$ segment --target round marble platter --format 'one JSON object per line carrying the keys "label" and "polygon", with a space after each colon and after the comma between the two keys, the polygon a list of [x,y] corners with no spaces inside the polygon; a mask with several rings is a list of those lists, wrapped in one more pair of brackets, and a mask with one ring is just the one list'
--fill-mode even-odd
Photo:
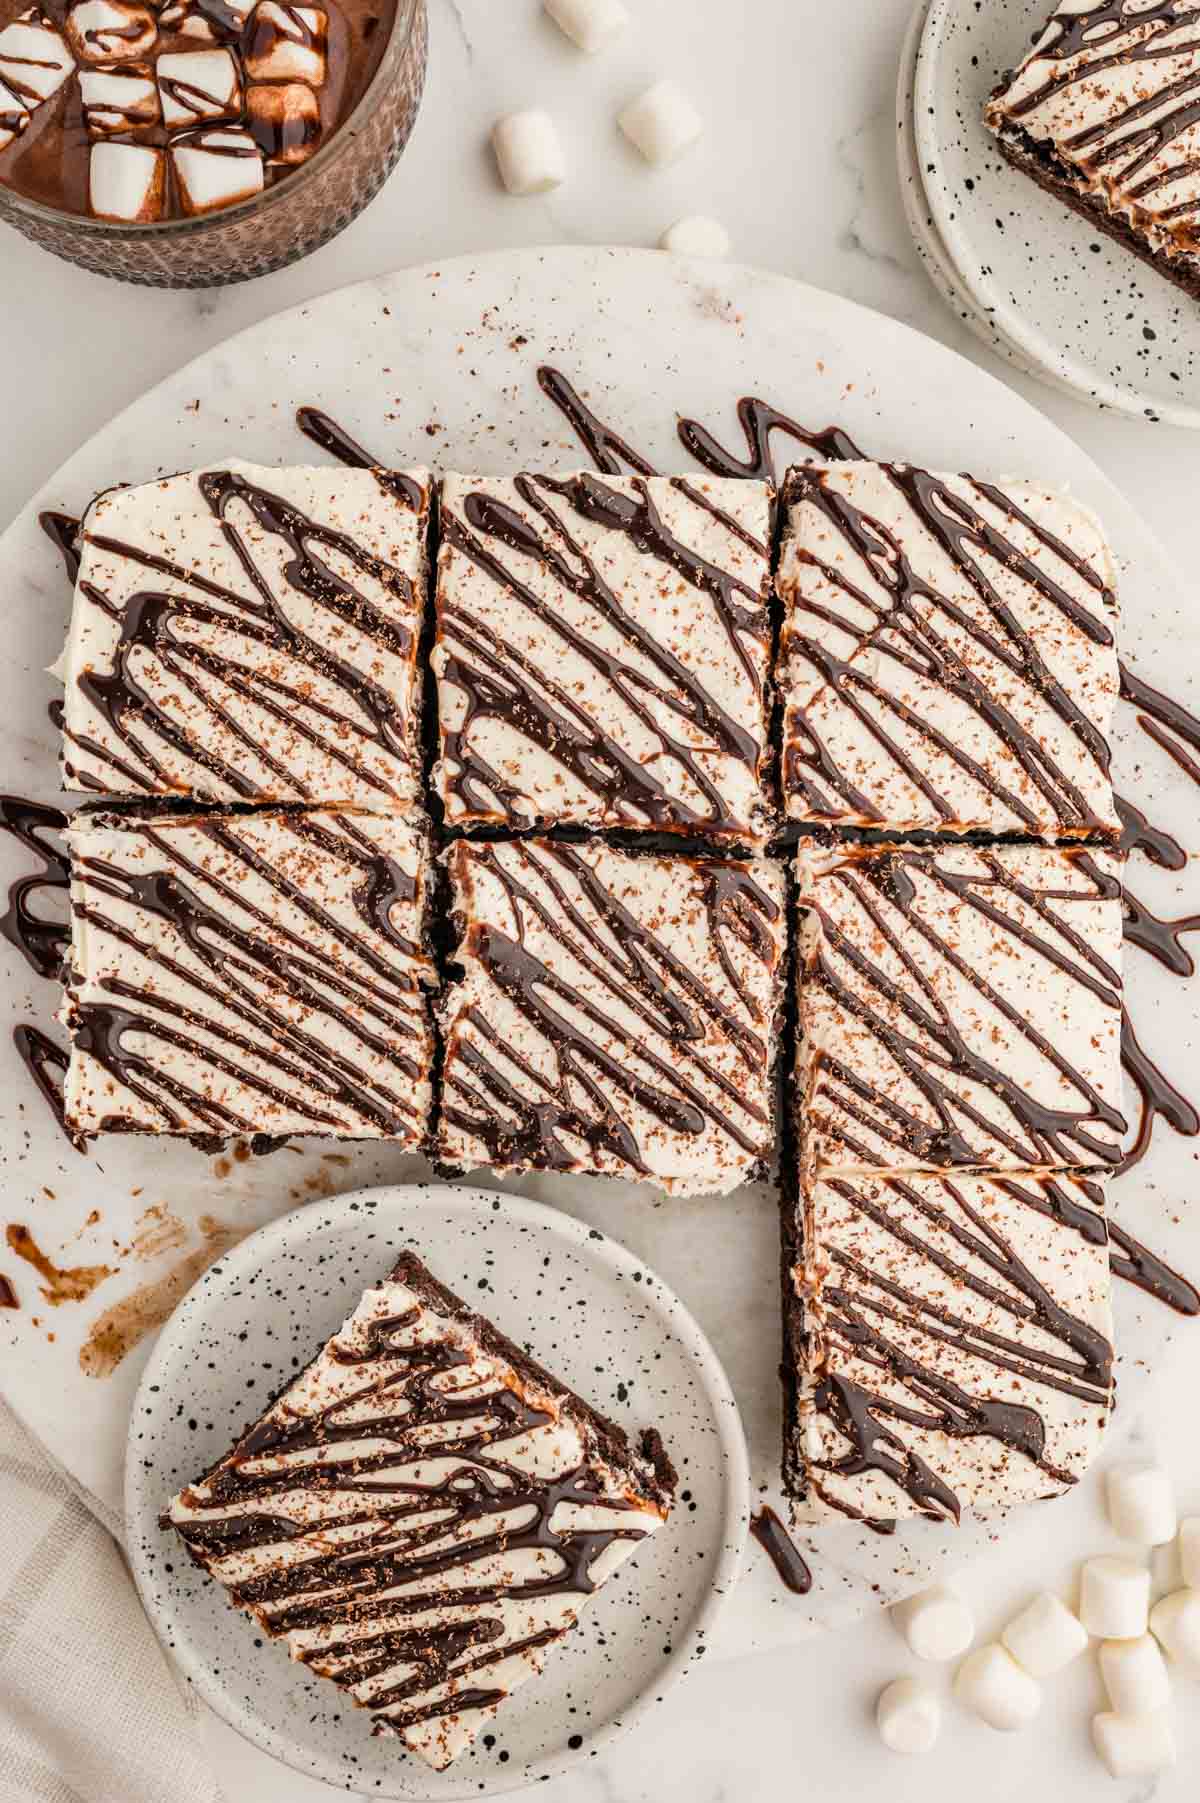
{"label": "round marble platter", "polygon": [[[388,275],[264,322],[182,369],[112,422],[51,480],[0,541],[0,574],[11,620],[9,658],[0,668],[0,768],[6,790],[55,800],[57,735],[46,711],[58,688],[43,672],[59,651],[71,601],[60,563],[36,518],[39,507],[80,511],[98,489],[236,455],[267,463],[323,459],[294,426],[297,405],[323,407],[383,461],[501,473],[519,463],[564,471],[589,461],[573,430],[537,382],[539,365],[558,368],[611,424],[662,471],[695,468],[677,433],[681,415],[698,421],[740,457],[747,454],[736,410],[739,397],[759,396],[813,429],[839,423],[866,453],[995,477],[1026,472],[1069,487],[1104,516],[1119,561],[1127,654],[1143,676],[1200,710],[1200,614],[1134,511],[1084,454],[1024,400],[969,362],[899,323],[775,274],[627,249],[565,248],[464,259]],[[65,1142],[5,1034],[0,1039],[0,1140],[7,1220],[24,1221],[57,1265],[108,1271],[85,1301],[43,1306],[41,1279],[0,1246],[0,1269],[15,1283],[21,1307],[0,1312],[0,1380],[11,1403],[112,1519],[118,1517],[128,1414],[150,1333],[210,1258],[242,1232],[334,1192],[430,1177],[429,1167],[386,1146],[295,1143],[267,1157],[208,1156],[185,1144],[112,1136],[81,1157]],[[508,1182],[476,1172],[473,1183],[542,1200],[618,1239],[677,1291],[709,1337],[732,1383],[747,1434],[753,1498],[780,1511],[779,1201],[770,1185],[745,1186],[726,1198],[670,1199],[650,1187],[539,1173]],[[757,1545],[714,1635],[714,1656],[793,1643],[886,1603],[953,1569],[990,1543],[996,1523],[966,1523],[955,1533],[921,1521],[886,1538],[843,1524],[800,1538],[814,1574],[808,1596],[789,1594]],[[1159,1124],[1148,1156],[1113,1191],[1124,1224],[1186,1271],[1200,1275],[1200,1211],[1183,1207],[1195,1190],[1195,1140]],[[1129,1002],[1144,1048],[1183,1083],[1200,1063],[1200,989],[1135,952],[1129,959]],[[1113,741],[1117,783],[1192,849],[1200,836],[1195,785],[1122,706]],[[1122,1409],[1130,1408],[1185,1321],[1124,1283],[1116,1296]],[[7,1018],[50,1024],[58,993],[0,944]],[[1137,880],[1146,905],[1171,918],[1197,908],[1186,874],[1148,868]],[[0,836],[0,883],[30,868],[27,850]],[[772,444],[780,467],[801,450],[777,433]]]}
{"label": "round marble platter", "polygon": [[913,115],[919,167],[931,221],[964,299],[998,341],[1002,354],[1092,403],[1175,425],[1200,428],[1200,304],[1005,161],[982,119],[984,102],[1004,72],[1017,63],[1054,8],[1049,0],[930,0],[917,56]]}
{"label": "round marble platter", "polygon": [[[672,1682],[705,1654],[715,1619],[740,1570],[748,1520],[748,1464],[737,1404],[711,1346],[682,1303],[640,1260],[608,1237],[542,1205],[466,1187],[413,1185],[361,1191],[297,1209],[222,1256],[188,1294],[159,1337],[133,1405],[126,1463],[126,1545],[144,1606],[189,1681],[229,1724],[288,1765],[337,1787],[379,1797],[448,1800],[508,1792],[586,1761],[662,1697]],[[370,1717],[231,1612],[222,1590],[190,1561],[178,1538],[157,1525],[165,1500],[222,1456],[290,1374],[294,1347],[303,1365],[408,1246],[450,1287],[607,1417],[632,1430],[648,1420],[665,1423],[679,1461],[677,1504],[669,1520],[607,1583],[537,1676],[510,1698],[470,1749],[442,1774],[370,1730]]]}

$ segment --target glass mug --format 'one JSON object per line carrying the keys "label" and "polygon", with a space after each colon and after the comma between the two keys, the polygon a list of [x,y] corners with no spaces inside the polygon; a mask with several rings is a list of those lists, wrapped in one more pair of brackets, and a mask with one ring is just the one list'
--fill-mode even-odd
{"label": "glass mug", "polygon": [[256,277],[300,259],[344,229],[375,195],[401,155],[415,122],[424,83],[428,41],[426,0],[398,0],[390,36],[370,84],[354,110],[302,166],[254,198],[202,215],[146,224],[109,223],[49,208],[0,183],[0,219],[52,252],[89,270],[139,284],[177,288],[211,286]]}

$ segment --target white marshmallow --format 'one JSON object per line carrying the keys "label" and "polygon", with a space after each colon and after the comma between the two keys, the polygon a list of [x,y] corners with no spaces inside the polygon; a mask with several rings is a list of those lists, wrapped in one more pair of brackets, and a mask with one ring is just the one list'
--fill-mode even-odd
{"label": "white marshmallow", "polygon": [[85,121],[90,136],[100,137],[158,123],[160,116],[158,90],[151,74],[134,74],[94,69],[80,70],[78,80]]}
{"label": "white marshmallow", "polygon": [[935,1585],[895,1606],[891,1612],[893,1621],[916,1656],[927,1661],[945,1662],[957,1658],[969,1647],[974,1634],[974,1622],[969,1609],[957,1593],[946,1585]]}
{"label": "white marshmallow", "polygon": [[257,144],[248,132],[232,129],[211,129],[172,146],[171,153],[181,198],[187,214],[196,214],[231,205],[260,193],[264,182],[263,159]]}
{"label": "white marshmallow", "polygon": [[565,162],[555,126],[547,114],[539,110],[528,110],[506,116],[497,121],[492,131],[492,144],[502,181],[511,194],[522,196],[545,192],[557,187],[565,177]]}
{"label": "white marshmallow", "polygon": [[256,81],[284,80],[305,82],[318,88],[325,80],[326,62],[327,15],[319,8],[276,4],[274,0],[263,0],[254,10],[245,56],[246,76]]}
{"label": "white marshmallow", "polygon": [[730,247],[729,234],[719,221],[705,216],[696,215],[680,219],[664,231],[659,241],[660,248],[674,254],[695,257],[722,258],[728,255]]}
{"label": "white marshmallow", "polygon": [[1183,1519],[1179,1529],[1179,1549],[1184,1586],[1200,1589],[1200,1516]]}
{"label": "white marshmallow", "polygon": [[1157,1642],[1149,1633],[1135,1639],[1104,1642],[1099,1649],[1100,1669],[1113,1711],[1120,1716],[1144,1715],[1165,1707],[1169,1702],[1170,1686],[1167,1668]]}
{"label": "white marshmallow", "polygon": [[29,126],[30,113],[22,100],[0,80],[0,150],[4,149]]}
{"label": "white marshmallow", "polygon": [[162,152],[146,146],[102,141],[92,145],[89,162],[89,204],[91,212],[97,218],[125,223],[146,223],[158,220],[162,212],[164,192],[164,166]]}
{"label": "white marshmallow", "polygon": [[1177,1525],[1177,1510],[1170,1478],[1162,1467],[1145,1462],[1115,1467],[1107,1472],[1106,1487],[1108,1513],[1113,1528],[1120,1537],[1147,1546],[1163,1545],[1175,1536]]}
{"label": "white marshmallow", "polygon": [[1146,1631],[1149,1607],[1150,1575],[1147,1569],[1121,1557],[1101,1556],[1085,1562],[1081,1575],[1079,1617],[1085,1629],[1096,1638],[1118,1640],[1140,1637]]}
{"label": "white marshmallow", "polygon": [[662,80],[653,85],[626,107],[618,116],[618,127],[648,162],[659,164],[675,160],[700,137],[703,128],[701,117],[688,99],[670,80]]}
{"label": "white marshmallow", "polygon": [[1188,1675],[1200,1676],[1200,1589],[1182,1588],[1161,1599],[1149,1614],[1151,1631],[1173,1661]]}
{"label": "white marshmallow", "polygon": [[75,61],[63,35],[32,9],[0,30],[0,82],[12,90],[21,109],[28,113],[55,94],[75,69]]}
{"label": "white marshmallow", "polygon": [[889,1684],[878,1697],[876,1716],[879,1733],[886,1746],[897,1753],[916,1754],[930,1751],[938,1739],[941,1723],[941,1707],[939,1699],[928,1685],[913,1677],[902,1677]]}
{"label": "white marshmallow", "polygon": [[241,92],[237,63],[228,48],[172,53],[159,57],[156,67],[163,117],[167,126],[181,126],[232,116],[240,110]]}
{"label": "white marshmallow", "polygon": [[[165,29],[203,41],[216,42],[216,34],[210,21],[203,12],[197,9],[192,0],[175,0],[160,13],[160,25]],[[242,5],[226,0],[223,10],[228,17],[230,29],[239,35],[243,32],[250,9],[249,3]]]}
{"label": "white marshmallow", "polygon": [[1152,1715],[1124,1716],[1113,1713],[1098,1714],[1093,1718],[1092,1731],[1096,1750],[1112,1777],[1119,1779],[1148,1776],[1173,1767],[1177,1756],[1173,1729],[1169,1714],[1161,1710]]}
{"label": "white marshmallow", "polygon": [[1002,1731],[1012,1731],[1026,1724],[1036,1716],[1041,1705],[1041,1691],[1036,1681],[1025,1672],[1002,1646],[992,1643],[979,1648],[969,1654],[956,1675],[954,1689],[960,1701],[993,1728]]}
{"label": "white marshmallow", "polygon": [[249,85],[246,92],[246,108],[251,131],[270,166],[294,166],[306,160],[317,148],[321,134],[320,106],[314,91],[303,83]]}
{"label": "white marshmallow", "polygon": [[629,22],[629,15],[621,0],[543,0],[544,10],[563,33],[585,53],[593,54],[601,50],[625,29]]}
{"label": "white marshmallow", "polygon": [[1088,1634],[1076,1616],[1053,1594],[1043,1591],[1005,1627],[1001,1636],[1002,1643],[1025,1671],[1034,1679],[1044,1679],[1059,1671],[1085,1650],[1088,1644]]}
{"label": "white marshmallow", "polygon": [[158,33],[155,15],[149,7],[132,0],[81,0],[67,15],[66,32],[76,56],[81,63],[100,64],[135,61],[149,54],[157,41]]}

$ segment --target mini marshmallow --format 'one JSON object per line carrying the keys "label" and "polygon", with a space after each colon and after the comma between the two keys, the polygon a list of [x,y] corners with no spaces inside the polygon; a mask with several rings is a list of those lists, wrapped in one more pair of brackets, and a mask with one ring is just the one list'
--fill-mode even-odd
{"label": "mini marshmallow", "polygon": [[1095,1749],[1112,1777],[1119,1779],[1149,1776],[1174,1766],[1177,1756],[1173,1729],[1169,1714],[1162,1710],[1149,1715],[1125,1716],[1113,1713],[1098,1714],[1093,1719],[1092,1730]]}
{"label": "mini marshmallow", "polygon": [[247,89],[246,102],[249,128],[270,166],[294,166],[306,160],[316,148],[321,134],[320,105],[312,89],[302,82],[281,84],[252,85]]}
{"label": "mini marshmallow", "polygon": [[1163,1597],[1150,1612],[1150,1630],[1174,1663],[1189,1675],[1200,1676],[1200,1590],[1184,1588]]}
{"label": "mini marshmallow", "polygon": [[1148,1633],[1135,1639],[1104,1642],[1099,1649],[1099,1662],[1102,1675],[1113,1711],[1120,1716],[1145,1715],[1166,1707],[1170,1696],[1169,1674],[1156,1640]]}
{"label": "mini marshmallow", "polygon": [[79,71],[79,89],[85,122],[90,136],[101,137],[157,124],[160,117],[158,90],[151,74],[92,69]]}
{"label": "mini marshmallow", "polygon": [[1000,1731],[1012,1731],[1026,1724],[1036,1716],[1041,1705],[1041,1691],[1036,1681],[1025,1672],[1002,1646],[993,1643],[978,1648],[968,1656],[959,1669],[954,1682],[955,1694],[964,1705],[993,1728]]}
{"label": "mini marshmallow", "polygon": [[621,0],[543,0],[544,10],[564,34],[586,54],[595,54],[617,37],[629,24],[629,15]]}
{"label": "mini marshmallow", "polygon": [[179,192],[185,211],[192,215],[231,205],[260,193],[264,183],[263,160],[257,144],[247,132],[233,129],[210,129],[173,145],[171,151]]}
{"label": "mini marshmallow", "polygon": [[1147,1546],[1163,1545],[1174,1537],[1177,1527],[1177,1510],[1172,1486],[1168,1475],[1162,1467],[1149,1463],[1138,1463],[1115,1467],[1107,1472],[1106,1489],[1108,1513],[1113,1528],[1120,1537]]}
{"label": "mini marshmallow", "polygon": [[1148,1570],[1126,1559],[1102,1555],[1083,1564],[1081,1576],[1079,1617],[1085,1629],[1096,1638],[1116,1640],[1137,1638],[1146,1632],[1149,1606],[1150,1575]]}
{"label": "mini marshmallow", "polygon": [[727,256],[730,248],[730,240],[726,229],[715,219],[700,215],[681,218],[664,231],[659,241],[660,248],[674,254],[696,257],[721,258]]}
{"label": "mini marshmallow", "polygon": [[75,62],[64,36],[32,8],[0,30],[0,82],[12,90],[20,108],[27,114],[54,95],[75,69]]}
{"label": "mini marshmallow", "polygon": [[[214,44],[217,40],[217,35],[210,20],[191,0],[176,0],[168,6],[159,14],[161,28]],[[228,22],[227,29],[230,35],[242,36],[250,9],[250,4],[241,5],[233,4],[233,0],[225,0],[221,11]]]}
{"label": "mini marshmallow", "polygon": [[22,101],[0,80],[0,150],[4,149],[16,139],[27,128],[30,118],[30,113]]}
{"label": "mini marshmallow", "polygon": [[931,1750],[939,1735],[941,1723],[941,1707],[939,1699],[928,1685],[913,1677],[902,1677],[889,1684],[879,1696],[876,1709],[878,1730],[885,1745],[895,1753],[916,1754]]}
{"label": "mini marshmallow", "polygon": [[652,86],[626,107],[618,116],[618,127],[648,162],[660,164],[675,160],[700,137],[703,129],[701,117],[686,96],[670,81],[662,80]]}
{"label": "mini marshmallow", "polygon": [[545,192],[558,186],[565,178],[565,162],[556,130],[550,117],[541,110],[528,110],[501,118],[492,129],[492,145],[504,186],[511,194],[522,196]]}
{"label": "mini marshmallow", "polygon": [[169,126],[189,125],[234,116],[241,110],[241,91],[237,63],[228,48],[165,54],[158,59],[156,69],[164,121]]}
{"label": "mini marshmallow", "polygon": [[1179,1549],[1183,1581],[1186,1587],[1200,1589],[1200,1516],[1183,1519],[1179,1528]]}
{"label": "mini marshmallow", "polygon": [[81,0],[67,15],[66,32],[76,56],[81,63],[100,64],[135,61],[148,55],[157,42],[158,30],[155,15],[148,6],[129,0]]}
{"label": "mini marshmallow", "polygon": [[254,10],[244,56],[247,76],[254,81],[303,81],[318,88],[325,80],[326,62],[327,14],[318,8],[276,4],[274,0],[262,0]]}
{"label": "mini marshmallow", "polygon": [[923,1660],[944,1662],[957,1658],[969,1647],[974,1634],[974,1621],[966,1605],[957,1593],[946,1585],[935,1585],[895,1606],[891,1611],[892,1619],[914,1654]]}
{"label": "mini marshmallow", "polygon": [[91,213],[97,218],[122,223],[151,223],[161,218],[164,197],[164,162],[162,152],[146,146],[102,141],[92,145],[89,162],[89,205]]}
{"label": "mini marshmallow", "polygon": [[1007,1625],[1001,1636],[1002,1643],[1022,1668],[1034,1679],[1047,1678],[1063,1668],[1085,1650],[1088,1644],[1088,1634],[1076,1616],[1053,1594],[1043,1591]]}

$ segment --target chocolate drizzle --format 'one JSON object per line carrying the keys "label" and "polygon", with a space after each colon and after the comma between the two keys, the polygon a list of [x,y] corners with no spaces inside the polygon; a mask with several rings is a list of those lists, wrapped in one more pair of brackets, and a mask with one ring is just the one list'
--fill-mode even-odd
{"label": "chocolate drizzle", "polygon": [[64,921],[40,916],[32,905],[34,898],[69,891],[70,869],[65,850],[47,840],[63,834],[69,819],[60,809],[10,795],[0,795],[0,831],[13,835],[37,857],[41,868],[11,882],[6,909],[0,917],[0,931],[42,978],[58,977],[69,940],[69,928]]}
{"label": "chocolate drizzle", "polygon": [[787,1589],[796,1595],[806,1595],[812,1588],[812,1574],[805,1560],[778,1516],[770,1507],[764,1506],[751,1515],[749,1526],[751,1534],[768,1555],[779,1577]]}
{"label": "chocolate drizzle", "polygon": [[301,406],[296,411],[296,422],[300,432],[347,467],[373,470],[381,484],[401,502],[415,512],[422,512],[425,503],[424,490],[412,477],[402,472],[387,469],[327,414],[313,406]]}

